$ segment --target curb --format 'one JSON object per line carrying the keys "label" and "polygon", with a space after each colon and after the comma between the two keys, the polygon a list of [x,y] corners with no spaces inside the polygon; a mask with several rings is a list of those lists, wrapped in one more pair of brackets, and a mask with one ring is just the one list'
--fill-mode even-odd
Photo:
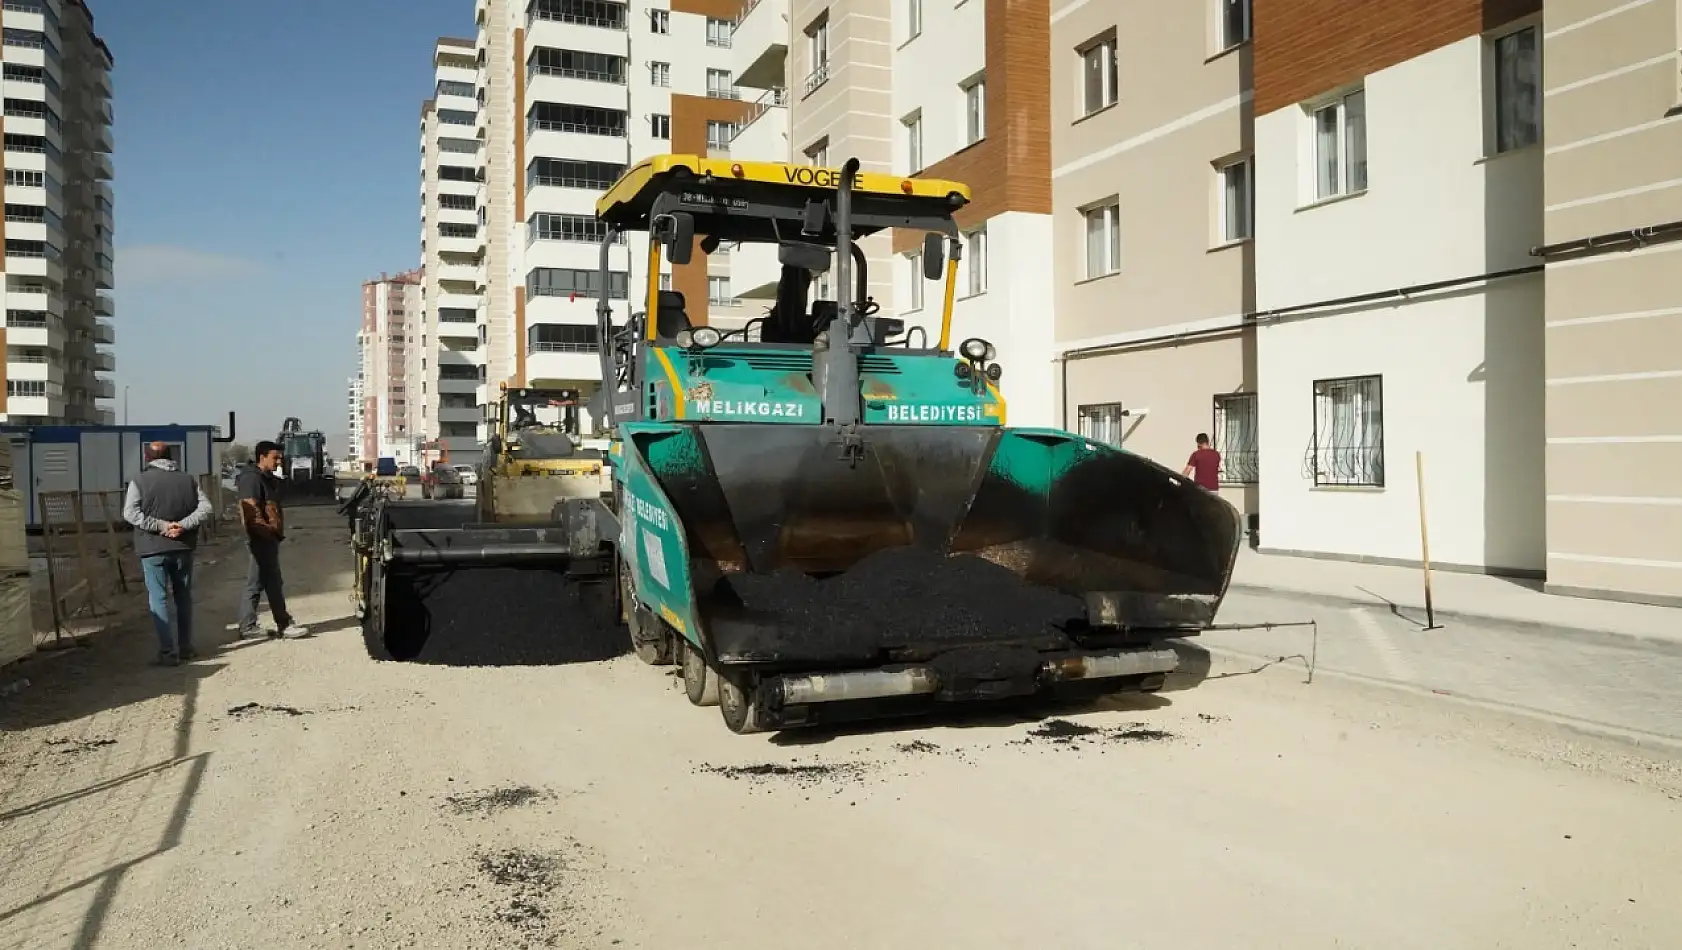
{"label": "curb", "polygon": [[[1575,718],[1530,707],[1485,700],[1450,692],[1440,692],[1420,685],[1332,669],[1316,668],[1313,675],[1404,692],[1420,697],[1523,718],[1556,726],[1587,736],[1616,742],[1648,751],[1660,750],[1671,755],[1682,755],[1682,738]],[[1194,645],[1213,655],[1241,661],[1279,661],[1277,656],[1236,650],[1226,647],[1198,643]]]}
{"label": "curb", "polygon": [[[1596,636],[1638,640],[1651,644],[1682,648],[1682,636],[1669,636],[1600,627],[1585,627],[1515,618],[1468,610],[1436,608],[1434,612],[1439,621],[1444,618],[1523,629],[1533,633],[1557,633],[1561,631]],[[1331,603],[1340,606],[1385,609],[1390,608],[1423,613],[1425,608],[1421,605],[1386,601],[1381,598],[1368,599],[1321,592],[1233,582],[1228,584],[1228,590],[1261,595],[1279,596]]]}

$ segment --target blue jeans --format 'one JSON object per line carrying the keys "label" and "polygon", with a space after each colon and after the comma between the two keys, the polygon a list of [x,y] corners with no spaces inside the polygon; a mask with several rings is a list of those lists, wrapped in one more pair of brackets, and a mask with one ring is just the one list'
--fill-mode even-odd
{"label": "blue jeans", "polygon": [[[158,639],[160,653],[175,655],[193,649],[192,632],[192,595],[193,551],[172,551],[140,558],[148,595],[148,602]],[[167,594],[172,591],[177,619],[176,632],[172,634]]]}

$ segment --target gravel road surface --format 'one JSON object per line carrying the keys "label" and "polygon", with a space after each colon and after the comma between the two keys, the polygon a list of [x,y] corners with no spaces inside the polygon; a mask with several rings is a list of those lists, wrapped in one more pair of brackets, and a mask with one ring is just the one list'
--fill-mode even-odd
{"label": "gravel road surface", "polygon": [[[1496,706],[1501,682],[1523,681],[1523,705],[1548,708],[1548,674],[1572,703],[1595,671],[1539,661],[1544,649],[1464,645],[1459,664],[1365,638],[1349,615],[1322,631],[1322,661],[1358,672],[1400,662],[1398,680],[1490,683],[1484,706],[1337,675],[1306,682],[1302,664],[1216,655],[1196,688],[1092,706],[979,714],[872,730],[742,737],[728,733],[715,710],[688,706],[676,677],[627,657],[555,667],[467,667],[373,662],[348,614],[348,548],[329,508],[296,512],[284,555],[294,613],[321,632],[310,640],[230,645],[184,669],[149,669],[150,631],[119,629],[1,676],[30,684],[0,701],[0,950],[19,948],[674,948],[1176,948],[1673,948],[1682,945],[1682,763],[1662,749],[1602,738]],[[226,542],[200,554],[200,628],[225,640],[244,561]],[[1321,617],[1342,607],[1234,602],[1262,619],[1286,608]],[[1249,641],[1257,658],[1283,651],[1284,641]],[[1665,720],[1650,716],[1631,726],[1662,731]]]}

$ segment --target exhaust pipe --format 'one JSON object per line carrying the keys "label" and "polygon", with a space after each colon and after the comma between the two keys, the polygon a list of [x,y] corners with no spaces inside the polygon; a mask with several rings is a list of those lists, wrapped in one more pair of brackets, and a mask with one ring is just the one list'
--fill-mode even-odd
{"label": "exhaust pipe", "polygon": [[[937,693],[942,685],[939,675],[930,667],[917,666],[890,670],[873,670],[774,677],[764,682],[768,704],[774,708],[821,703],[867,700]],[[1063,682],[1099,680],[1172,673],[1179,667],[1179,656],[1174,650],[1129,648],[1067,656],[1044,661],[1037,672],[1040,685]]]}

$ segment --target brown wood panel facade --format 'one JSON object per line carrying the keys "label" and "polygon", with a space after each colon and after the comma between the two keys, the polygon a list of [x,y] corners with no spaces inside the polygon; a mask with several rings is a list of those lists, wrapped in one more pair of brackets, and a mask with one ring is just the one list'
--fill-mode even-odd
{"label": "brown wood panel facade", "polygon": [[[956,216],[961,227],[971,227],[1009,210],[1050,215],[1052,208],[1050,133],[1050,0],[985,0],[985,136],[982,141],[957,152],[923,170],[917,177],[953,180],[970,186],[972,202]],[[923,239],[920,231],[897,230],[892,241],[895,254],[914,250]]]}
{"label": "brown wood panel facade", "polygon": [[1393,0],[1384,4],[1365,0],[1292,0],[1280,3],[1262,0],[1254,5],[1254,103],[1257,116],[1318,96],[1383,69],[1540,11],[1542,0]]}
{"label": "brown wood panel facade", "polygon": [[672,0],[670,7],[671,12],[699,15],[733,22],[741,13],[743,6],[742,0]]}
{"label": "brown wood panel facade", "polygon": [[[671,150],[673,154],[708,156],[707,126],[709,121],[740,123],[745,120],[750,104],[740,100],[672,93],[671,98]],[[684,295],[687,314],[694,326],[707,325],[709,313],[708,267],[706,257],[699,249],[699,242],[705,235],[696,234],[696,249],[689,264],[673,266],[672,288]]]}

